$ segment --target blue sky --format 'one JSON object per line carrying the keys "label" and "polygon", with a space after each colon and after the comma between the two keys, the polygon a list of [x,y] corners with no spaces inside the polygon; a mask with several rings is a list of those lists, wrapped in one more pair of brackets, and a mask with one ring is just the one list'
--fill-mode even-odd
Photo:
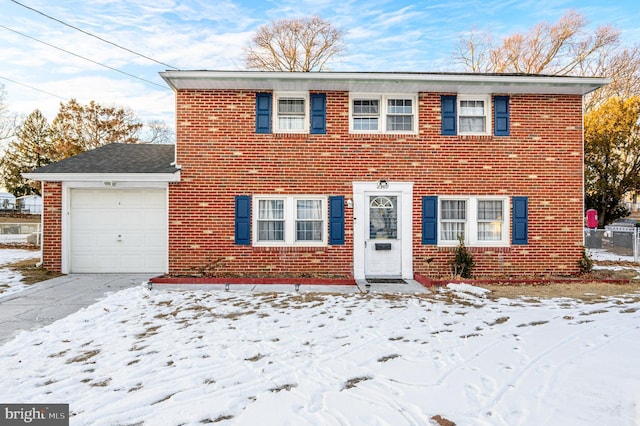
{"label": "blue sky", "polygon": [[[556,22],[566,9],[577,9],[586,16],[591,28],[610,23],[622,31],[621,38],[626,46],[640,43],[640,8],[635,0],[614,1],[570,0],[493,0],[485,1],[463,0],[414,2],[398,0],[293,0],[275,1],[229,0],[210,1],[202,0],[89,0],[73,1],[18,0],[23,4],[113,42],[180,69],[243,70],[242,49],[259,26],[279,18],[319,15],[346,30],[347,53],[341,61],[332,64],[333,71],[455,71],[461,69],[452,60],[461,35],[473,28],[490,29],[497,38],[525,30],[541,21]],[[26,115],[38,108],[51,120],[57,112],[60,102],[73,98],[84,104],[94,100],[102,104],[130,107],[142,121],[163,120],[173,125],[174,96],[158,75],[166,66],[141,58],[60,24],[8,0],[0,0],[0,83],[5,85],[5,102],[11,111]],[[138,77],[131,77],[34,41],[24,35],[32,37]]]}

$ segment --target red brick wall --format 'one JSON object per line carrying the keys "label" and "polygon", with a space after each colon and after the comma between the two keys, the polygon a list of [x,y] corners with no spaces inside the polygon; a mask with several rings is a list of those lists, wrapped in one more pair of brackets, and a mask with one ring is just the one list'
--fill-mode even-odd
{"label": "red brick wall", "polygon": [[44,182],[43,207],[43,236],[42,240],[43,260],[43,267],[52,271],[61,271],[62,249],[62,184],[59,182]]}
{"label": "red brick wall", "polygon": [[[419,99],[419,135],[349,135],[348,92],[327,92],[327,135],[255,134],[255,91],[210,91],[184,90],[177,93],[177,117],[178,163],[182,168],[182,181],[170,185],[170,272],[190,273],[212,261],[218,262],[218,271],[233,274],[274,275],[292,273],[353,273],[352,210],[346,209],[346,245],[317,248],[263,248],[234,245],[234,195],[279,194],[343,195],[352,198],[352,181],[376,181],[380,179],[414,182],[413,244],[415,273],[449,276],[448,260],[453,256],[451,250],[421,244],[421,197],[427,195],[492,195],[529,197],[529,245],[495,249],[472,248],[476,263],[475,275],[528,275],[577,273],[581,253],[583,208],[582,185],[582,105],[580,96],[538,95],[510,95],[511,137],[440,136],[440,93],[421,93]],[[424,258],[434,258],[429,265]]]}

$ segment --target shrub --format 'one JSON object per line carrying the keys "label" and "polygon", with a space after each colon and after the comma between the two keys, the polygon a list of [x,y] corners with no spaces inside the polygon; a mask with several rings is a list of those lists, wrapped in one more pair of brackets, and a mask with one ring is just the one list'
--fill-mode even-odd
{"label": "shrub", "polygon": [[472,254],[468,251],[464,243],[463,239],[461,235],[459,235],[458,238],[459,243],[456,249],[454,258],[450,261],[452,272],[453,277],[470,278],[472,277],[472,270],[475,265]]}
{"label": "shrub", "polygon": [[592,260],[587,253],[585,248],[583,247],[582,251],[582,255],[578,262],[580,270],[583,273],[588,273],[592,271],[593,266],[593,262]]}

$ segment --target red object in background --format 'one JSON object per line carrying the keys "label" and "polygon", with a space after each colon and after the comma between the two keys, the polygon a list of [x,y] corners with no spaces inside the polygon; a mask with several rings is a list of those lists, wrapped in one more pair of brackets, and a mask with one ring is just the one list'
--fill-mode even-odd
{"label": "red object in background", "polygon": [[590,209],[586,211],[587,223],[587,227],[593,229],[597,228],[598,226],[598,215],[596,210],[594,209]]}

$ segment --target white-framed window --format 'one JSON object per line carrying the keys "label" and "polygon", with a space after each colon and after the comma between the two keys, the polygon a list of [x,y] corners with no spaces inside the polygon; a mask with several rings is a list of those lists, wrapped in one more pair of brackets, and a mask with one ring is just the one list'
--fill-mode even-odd
{"label": "white-framed window", "polygon": [[327,244],[327,198],[323,196],[289,195],[278,196],[274,195],[256,195],[253,200],[253,240],[255,245],[264,246],[287,246],[291,245],[318,246]]}
{"label": "white-framed window", "polygon": [[458,134],[477,135],[491,134],[491,100],[489,95],[458,95],[457,99],[458,123]]}
{"label": "white-framed window", "polygon": [[407,133],[412,134],[416,133],[417,125],[417,96],[404,94],[375,95],[367,94],[350,94],[350,104],[349,108],[350,120],[350,133]]}
{"label": "white-framed window", "polygon": [[466,245],[475,246],[508,246],[509,212],[508,197],[439,197],[439,206],[438,243],[444,245],[456,245],[460,242],[457,238],[461,237]]}
{"label": "white-framed window", "polygon": [[308,94],[304,93],[283,92],[274,94],[274,126],[275,132],[288,133],[303,133],[308,132],[309,113]]}
{"label": "white-framed window", "polygon": [[352,122],[353,130],[358,132],[367,131],[375,132],[379,131],[380,111],[380,99],[354,99],[352,102]]}

